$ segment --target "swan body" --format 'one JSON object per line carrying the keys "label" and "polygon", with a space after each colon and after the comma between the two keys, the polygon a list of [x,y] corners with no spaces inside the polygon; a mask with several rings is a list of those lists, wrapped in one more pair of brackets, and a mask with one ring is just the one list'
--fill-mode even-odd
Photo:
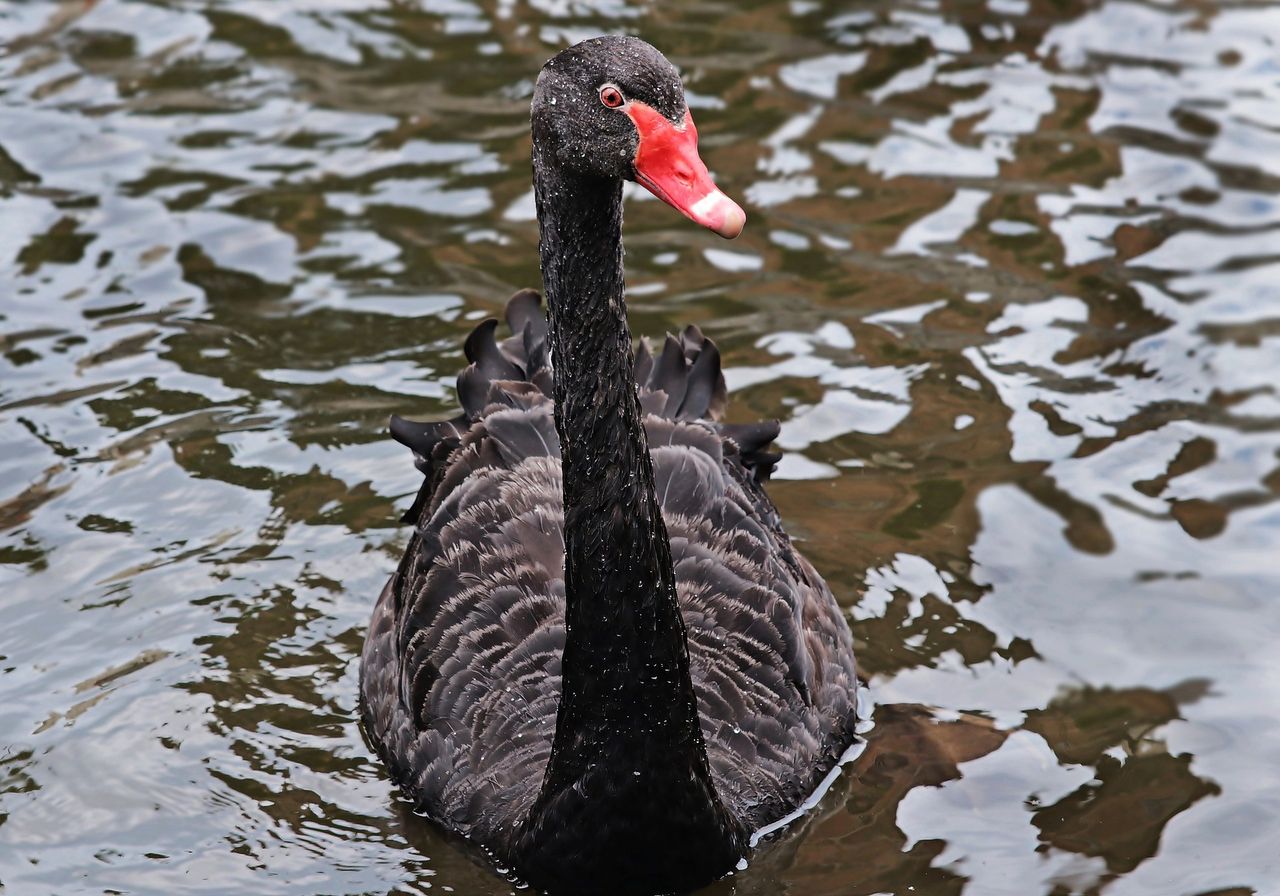
{"label": "swan body", "polygon": [[[857,683],[849,629],[828,587],[790,542],[762,485],[778,457],[766,450],[778,425],[722,423],[726,393],[716,346],[692,326],[653,355],[643,341],[633,355],[621,283],[621,179],[633,175],[663,177],[663,167],[575,172],[573,140],[647,140],[643,112],[595,126],[557,119],[551,102],[584,84],[588,102],[616,82],[629,100],[678,123],[684,103],[678,77],[657,51],[634,38],[604,38],[569,48],[545,67],[534,101],[534,166],[549,321],[534,291],[518,292],[507,305],[508,337],[498,341],[496,320],[480,324],[465,343],[469,365],[458,378],[462,412],[451,420],[421,424],[393,418],[392,435],[411,448],[425,481],[405,519],[415,527],[404,557],[376,602],[361,661],[362,716],[367,733],[406,795],[432,820],[475,842],[536,886],[554,892],[662,893],[701,885],[732,869],[746,851],[749,833],[789,813],[811,792],[853,740]],[[705,189],[694,220],[734,236],[742,220]],[[623,164],[644,153],[624,143]]]}

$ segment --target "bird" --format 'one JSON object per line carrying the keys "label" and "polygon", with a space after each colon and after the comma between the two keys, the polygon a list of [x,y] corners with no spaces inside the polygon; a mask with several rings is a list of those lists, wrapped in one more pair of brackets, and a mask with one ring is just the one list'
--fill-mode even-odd
{"label": "bird", "polygon": [[661,52],[637,37],[603,35],[563,49],[541,68],[531,102],[532,162],[545,307],[538,292],[521,290],[505,306],[510,335],[500,338],[496,319],[479,323],[464,343],[468,365],[457,378],[458,415],[426,424],[393,416],[390,434],[410,449],[424,480],[403,520],[414,527],[402,559],[376,601],[360,661],[362,729],[415,811],[485,852],[498,869],[545,892],[649,894],[688,891],[742,867],[755,832],[798,809],[855,741],[857,681],[851,633],[831,590],[793,544],[763,486],[781,456],[770,449],[778,422],[725,423],[726,387],[716,345],[692,325],[654,349],[631,336],[623,287],[622,184],[634,180],[693,221],[728,239],[740,235],[746,213],[715,185],[697,150],[697,132],[679,73]]}

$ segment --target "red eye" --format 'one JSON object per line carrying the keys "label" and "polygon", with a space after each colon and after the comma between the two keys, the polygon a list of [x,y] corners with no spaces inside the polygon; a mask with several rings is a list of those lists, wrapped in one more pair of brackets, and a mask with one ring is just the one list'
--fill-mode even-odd
{"label": "red eye", "polygon": [[617,88],[610,86],[605,86],[600,91],[600,98],[603,104],[610,108],[617,108],[624,104],[624,98]]}

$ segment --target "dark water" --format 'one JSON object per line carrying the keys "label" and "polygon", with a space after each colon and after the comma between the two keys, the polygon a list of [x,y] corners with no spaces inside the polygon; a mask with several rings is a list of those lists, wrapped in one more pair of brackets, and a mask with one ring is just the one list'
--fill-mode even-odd
{"label": "dark water", "polygon": [[357,657],[370,604],[407,538],[396,522],[418,480],[407,456],[383,434],[387,415],[449,412],[462,335],[518,287],[538,284],[528,164],[527,99],[539,64],[564,43],[607,29],[642,34],[684,68],[709,164],[750,215],[745,236],[729,245],[642,196],[628,202],[628,256],[634,329],[654,335],[692,320],[722,345],[738,418],[780,416],[786,457],[771,492],[847,609],[878,707],[869,748],[808,818],[712,894],[1153,894],[1280,894],[1280,74],[1280,4],[1037,0],[647,4],[623,0],[217,0],[0,3],[0,891],[24,894],[508,894],[510,886],[404,812],[355,725]]}

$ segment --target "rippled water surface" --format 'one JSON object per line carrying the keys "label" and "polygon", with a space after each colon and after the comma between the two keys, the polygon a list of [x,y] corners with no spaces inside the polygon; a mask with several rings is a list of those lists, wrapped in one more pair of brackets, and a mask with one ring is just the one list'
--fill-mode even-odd
{"label": "rippled water surface", "polygon": [[15,894],[507,894],[513,887],[406,812],[356,726],[357,655],[372,601],[407,540],[397,523],[419,476],[383,430],[387,416],[449,413],[463,335],[519,287],[539,284],[528,160],[527,105],[538,66],[562,44],[606,30],[642,34],[683,67],[709,165],[749,211],[747,233],[727,244],[642,195],[627,200],[632,327],[651,335],[695,321],[722,346],[737,419],[781,417],[785,456],[771,493],[846,608],[878,707],[868,749],[807,819],[712,894],[1236,895],[1280,892],[1280,3],[1035,0],[648,4],[631,0],[82,0],[0,3],[0,891]]}

